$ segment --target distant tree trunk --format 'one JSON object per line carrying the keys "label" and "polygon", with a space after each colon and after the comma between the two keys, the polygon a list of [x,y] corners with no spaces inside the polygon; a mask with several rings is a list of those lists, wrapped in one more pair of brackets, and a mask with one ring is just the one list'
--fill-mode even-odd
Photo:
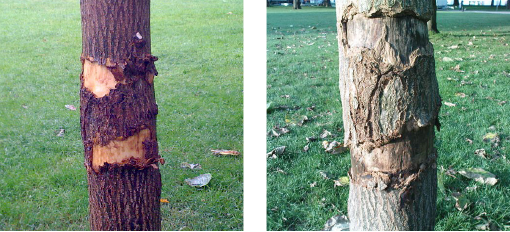
{"label": "distant tree trunk", "polygon": [[271,6],[270,5],[270,0],[267,0],[267,7]]}
{"label": "distant tree trunk", "polygon": [[454,0],[453,2],[453,6],[459,6],[459,0]]}
{"label": "distant tree trunk", "polygon": [[301,2],[300,1],[302,0],[293,0],[293,9],[301,9]]}
{"label": "distant tree trunk", "polygon": [[494,0],[492,0],[491,3],[491,7],[495,6],[494,5]]}
{"label": "distant tree trunk", "polygon": [[323,3],[324,6],[327,7],[331,7],[332,5],[331,6],[331,1],[329,0],[324,0]]}
{"label": "distant tree trunk", "polygon": [[436,0],[431,0],[432,5],[433,13],[430,20],[427,23],[428,30],[434,33],[439,33],[438,29],[437,28],[437,5]]}
{"label": "distant tree trunk", "polygon": [[436,162],[437,152],[434,146],[434,125],[439,128],[438,115],[441,103],[435,71],[433,46],[428,39],[428,32],[426,24],[432,15],[431,2],[410,1],[404,6],[399,1],[389,6],[388,1],[368,0],[346,0],[337,2],[337,21],[339,35],[340,89],[343,110],[344,138],[345,145],[350,147],[351,156],[350,185],[348,204],[348,213],[351,231],[362,230],[433,230],[435,222],[437,185]]}
{"label": "distant tree trunk", "polygon": [[510,1],[507,1],[506,9],[510,9]]}
{"label": "distant tree trunk", "polygon": [[150,54],[150,0],[81,0],[82,30],[82,65],[80,98],[81,124],[82,137],[85,151],[85,166],[87,170],[89,194],[89,222],[92,230],[161,230],[160,206],[161,178],[158,166],[160,160],[156,135],[156,117],[158,110],[155,99],[153,80],[157,73],[153,62],[158,59]]}

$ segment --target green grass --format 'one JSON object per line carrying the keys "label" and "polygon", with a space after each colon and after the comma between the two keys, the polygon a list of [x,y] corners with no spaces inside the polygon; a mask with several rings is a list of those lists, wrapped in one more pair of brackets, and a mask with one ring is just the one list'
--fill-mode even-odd
{"label": "green grass", "polygon": [[[242,152],[242,114],[243,6],[241,0],[229,1],[216,0],[208,1],[171,1],[153,0],[151,12],[152,53],[160,58],[156,63],[159,75],[155,80],[156,97],[159,106],[158,125],[158,138],[161,156],[167,161],[161,168],[163,186],[162,197],[169,200],[170,204],[162,204],[162,230],[241,230],[243,226],[243,157],[216,157],[210,154],[210,149],[232,149]],[[69,0],[45,1],[28,0],[23,2],[0,0],[0,41],[3,45],[0,68],[0,230],[88,230],[88,193],[79,122],[79,111],[70,111],[63,106],[69,104],[79,107],[79,85],[81,42],[81,27],[79,1]],[[187,185],[183,180],[204,173],[211,173],[213,177],[208,186],[203,189],[195,189]],[[204,169],[199,171],[184,170],[179,167],[181,162],[200,163]],[[55,131],[63,128],[66,132],[64,137],[57,137]]]}
{"label": "green grass", "polygon": [[[507,9],[505,5],[497,7],[496,6],[492,7],[493,6],[476,6],[464,5],[466,6],[462,6],[466,9],[464,10],[473,11],[510,11],[510,9]],[[495,4],[497,4],[496,2]]]}
{"label": "green grass", "polygon": [[[325,129],[337,135],[327,141],[343,141],[342,113],[338,85],[338,54],[335,9],[305,7],[301,10],[293,10],[289,7],[269,7],[267,17],[267,63],[267,101],[273,103],[267,117],[267,131],[276,126],[286,126],[285,119],[305,114],[310,120],[299,126],[289,126],[290,132],[279,137],[267,137],[267,151],[279,146],[287,146],[285,153],[267,161],[267,230],[321,230],[328,218],[338,214],[347,214],[348,187],[334,187],[333,181],[324,179],[319,172],[324,172],[334,179],[346,175],[350,164],[349,152],[336,155],[325,153],[321,145],[322,139],[310,143],[308,152],[302,151],[307,142],[306,137],[317,137]],[[436,72],[443,101],[455,103],[455,107],[442,106],[440,117],[442,126],[441,131],[436,133],[436,146],[439,153],[438,166],[457,170],[470,167],[478,167],[494,173],[500,181],[494,186],[483,185],[458,175],[454,178],[439,172],[439,177],[444,184],[445,192],[438,190],[436,230],[475,230],[475,225],[483,223],[473,218],[485,211],[489,220],[501,229],[509,229],[510,221],[510,189],[510,164],[506,158],[510,149],[510,93],[508,89],[510,82],[510,26],[510,15],[501,15],[474,13],[438,12],[438,27],[441,33],[430,37],[435,49]],[[455,201],[450,199],[451,193],[457,191],[462,192],[471,202],[469,209],[460,212],[455,207]],[[482,139],[487,132],[497,132],[501,139],[499,146],[494,148]],[[483,148],[490,154],[500,153],[500,158],[491,161],[474,155],[474,150]],[[464,189],[469,186],[477,186],[476,190],[468,192]],[[443,62],[444,57],[452,58],[454,62]],[[452,70],[458,64],[463,73]],[[459,97],[455,93],[466,93],[466,98]],[[307,110],[310,106],[315,106],[315,110]],[[466,142],[466,138],[471,139],[473,144]],[[457,45],[458,49],[451,49],[452,45]],[[499,105],[500,100],[509,102]],[[489,129],[493,125],[495,130]]]}

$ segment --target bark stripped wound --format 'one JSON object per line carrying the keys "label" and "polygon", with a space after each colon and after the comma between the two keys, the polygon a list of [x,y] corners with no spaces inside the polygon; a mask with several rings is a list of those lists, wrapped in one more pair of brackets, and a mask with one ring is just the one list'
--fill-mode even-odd
{"label": "bark stripped wound", "polygon": [[[369,0],[338,2],[337,10],[339,38],[340,74],[340,87],[343,109],[343,120],[345,131],[344,144],[351,146],[351,156],[349,210],[352,230],[395,230],[430,229],[430,220],[434,221],[434,216],[423,215],[435,209],[435,188],[424,191],[430,185],[435,186],[437,153],[433,145],[434,139],[434,124],[439,128],[438,115],[441,101],[439,96],[434,64],[433,48],[428,39],[426,21],[430,14],[427,1],[416,1],[412,4],[404,5],[405,1],[378,1],[379,5]],[[378,217],[380,223],[370,223],[366,221]],[[393,208],[397,204],[399,213]],[[413,211],[418,215],[411,215]]]}

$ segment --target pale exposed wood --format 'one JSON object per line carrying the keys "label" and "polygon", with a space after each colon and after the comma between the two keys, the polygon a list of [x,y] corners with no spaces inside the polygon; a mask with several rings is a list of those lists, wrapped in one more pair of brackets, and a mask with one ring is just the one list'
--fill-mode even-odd
{"label": "pale exposed wood", "polygon": [[118,82],[116,81],[114,76],[110,70],[108,70],[107,66],[98,64],[97,62],[92,62],[86,59],[85,58],[83,65],[83,84],[85,88],[94,94],[96,98],[100,98],[105,96],[105,95],[109,94],[110,90],[115,89],[115,87]]}
{"label": "pale exposed wood", "polygon": [[145,154],[143,142],[150,138],[150,129],[144,129],[138,133],[126,139],[119,138],[115,140],[110,141],[109,145],[103,146],[97,144],[93,146],[92,167],[97,171],[101,165],[102,167],[105,163],[114,164],[121,164],[127,162],[130,158],[134,158],[142,160],[146,159],[145,158]]}

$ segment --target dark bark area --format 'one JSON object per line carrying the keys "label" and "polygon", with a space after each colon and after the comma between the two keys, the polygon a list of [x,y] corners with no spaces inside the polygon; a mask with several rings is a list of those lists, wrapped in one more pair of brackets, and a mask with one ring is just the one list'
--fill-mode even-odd
{"label": "dark bark area", "polygon": [[102,172],[100,175],[88,175],[90,202],[90,219],[91,230],[105,230],[109,231],[116,230],[126,231],[137,230],[152,231],[157,230],[161,230],[160,205],[160,198],[159,194],[154,194],[160,191],[161,181],[161,177],[158,169],[150,168],[139,170],[132,167],[112,167]]}
{"label": "dark bark area", "polygon": [[87,169],[89,192],[89,219],[92,230],[161,230],[160,208],[161,180],[158,164],[160,160],[156,135],[156,117],[158,110],[155,100],[153,77],[158,74],[153,63],[158,59],[150,54],[150,0],[127,0],[120,2],[112,0],[81,0],[82,30],[82,65],[80,97],[81,129],[85,153],[85,165]]}
{"label": "dark bark area", "polygon": [[[357,6],[356,0],[337,3],[340,74],[340,88],[343,109],[344,141],[351,151],[350,188],[348,207],[348,213],[350,220],[350,230],[433,230],[434,226],[437,188],[436,165],[437,152],[434,146],[434,126],[439,127],[438,115],[441,104],[436,76],[432,44],[428,40],[427,22],[432,14],[431,3],[418,1],[424,5],[407,5],[403,8],[375,4],[375,10],[365,11]],[[372,12],[377,12],[377,17],[372,17]]]}
{"label": "dark bark area", "polygon": [[431,0],[432,4],[433,13],[430,20],[427,23],[428,30],[433,33],[439,33],[439,31],[437,28],[437,4],[435,0]]}

